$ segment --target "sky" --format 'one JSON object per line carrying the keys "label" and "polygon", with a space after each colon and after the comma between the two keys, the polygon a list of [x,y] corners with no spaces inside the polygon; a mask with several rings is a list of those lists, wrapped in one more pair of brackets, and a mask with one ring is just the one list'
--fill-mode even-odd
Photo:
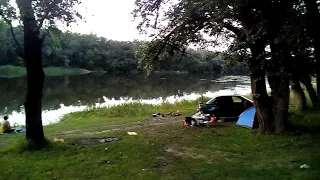
{"label": "sky", "polygon": [[[135,21],[131,13],[135,7],[134,2],[136,0],[82,0],[82,4],[76,7],[76,8],[85,19],[85,21],[80,20],[75,24],[73,24],[69,27],[59,26],[61,30],[67,30],[78,33],[85,34],[94,34],[100,37],[106,37],[104,38],[120,41],[146,40],[152,40],[146,35],[141,35],[136,28],[139,22],[140,21]],[[223,46],[220,45],[215,47],[208,47],[207,49],[215,51],[222,51],[227,49],[227,46],[223,45]],[[15,0],[10,0],[12,5],[16,8]],[[226,40],[221,40],[223,44],[228,44]],[[196,47],[190,44],[189,48],[194,48]],[[16,21],[16,25],[20,24]],[[176,0],[170,0],[174,2]]]}
{"label": "sky", "polygon": [[[135,7],[134,4],[135,0],[83,0],[83,3],[78,7],[81,14],[85,17],[85,21],[78,21],[77,24],[73,24],[68,30],[79,33],[84,34],[90,34],[90,33],[110,39],[121,41],[132,41],[136,39],[141,40],[151,40],[145,35],[140,35],[136,27],[139,21],[135,21],[131,13]],[[222,51],[227,49],[226,45],[214,47],[208,47],[207,49],[215,51]],[[190,48],[195,48],[195,46],[191,45]]]}
{"label": "sky", "polygon": [[132,17],[131,13],[134,8],[134,0],[83,0],[83,2],[79,8],[80,13],[85,17],[86,22],[82,21],[78,21],[78,25],[74,24],[68,29],[74,32],[85,34],[91,33],[110,39],[122,41],[131,41],[137,39],[143,40],[147,37],[144,35],[140,35],[136,29],[137,21],[134,22],[133,15]]}

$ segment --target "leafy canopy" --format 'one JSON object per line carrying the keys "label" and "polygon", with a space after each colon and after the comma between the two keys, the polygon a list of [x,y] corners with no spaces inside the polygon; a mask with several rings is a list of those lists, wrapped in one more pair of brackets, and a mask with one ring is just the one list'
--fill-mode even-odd
{"label": "leafy canopy", "polygon": [[75,7],[81,3],[81,0],[16,0],[16,4],[14,4],[8,0],[0,0],[0,14],[3,19],[11,22],[14,20],[20,20],[22,10],[18,11],[15,7],[20,4],[25,5],[22,7],[27,7],[27,4],[31,4],[32,10],[30,13],[34,16],[37,23],[39,29],[44,26],[50,26],[55,25],[59,21],[67,24],[68,25],[74,22],[78,19],[82,19],[82,17],[76,9]]}
{"label": "leafy canopy", "polygon": [[185,51],[186,47],[191,44],[199,44],[203,47],[220,45],[221,42],[225,43],[228,40],[241,37],[243,33],[241,29],[237,8],[238,4],[236,0],[217,0],[213,1],[209,0],[181,0],[177,1],[169,0],[136,0],[135,4],[136,6],[135,10],[133,11],[134,17],[142,19],[137,28],[142,32],[151,30],[156,32],[152,34],[153,40],[149,45],[148,51],[143,62],[146,70],[151,70],[155,68],[155,62],[163,59],[158,57],[162,54],[167,53],[172,54],[173,51]]}
{"label": "leafy canopy", "polygon": [[270,1],[266,0],[257,1],[253,0],[153,0],[136,0],[135,4],[134,17],[139,18],[140,22],[137,28],[142,32],[152,31],[156,33],[151,34],[153,40],[148,46],[144,48],[144,60],[140,60],[145,70],[150,71],[154,70],[157,66],[159,61],[164,61],[162,54],[171,54],[175,51],[184,51],[189,44],[199,44],[203,46],[214,46],[219,45],[218,39],[223,42],[232,42],[227,53],[239,57],[237,61],[249,60],[251,50],[247,50],[258,40],[262,40],[266,47],[272,43],[280,43],[287,48],[290,53],[295,56],[299,55],[300,58],[293,58],[294,62],[289,62],[282,58],[278,58],[278,54],[274,52],[273,57],[266,60],[260,65],[271,73],[278,72],[278,67],[286,67],[286,73],[292,72],[292,67],[287,64],[294,64],[298,67],[310,63],[310,60],[302,62],[301,56],[305,59],[311,56],[312,52],[310,52],[311,42],[306,33],[305,10],[304,5],[301,1],[287,0]]}

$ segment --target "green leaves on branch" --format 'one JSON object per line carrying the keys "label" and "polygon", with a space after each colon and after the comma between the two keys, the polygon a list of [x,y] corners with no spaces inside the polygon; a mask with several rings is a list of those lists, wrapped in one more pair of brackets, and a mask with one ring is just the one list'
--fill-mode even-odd
{"label": "green leaves on branch", "polygon": [[76,9],[75,7],[80,4],[81,4],[81,0],[33,0],[32,3],[35,15],[36,18],[39,24],[38,24],[40,28],[44,25],[49,26],[55,25],[57,21],[59,21],[65,23],[66,25],[70,25],[70,23],[74,23],[77,19],[79,20],[83,19],[83,18]]}

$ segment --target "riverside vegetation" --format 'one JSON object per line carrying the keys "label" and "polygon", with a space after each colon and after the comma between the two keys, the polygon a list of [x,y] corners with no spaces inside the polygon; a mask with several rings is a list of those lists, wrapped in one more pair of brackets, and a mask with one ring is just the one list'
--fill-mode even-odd
{"label": "riverside vegetation", "polygon": [[[130,42],[122,41],[117,41],[111,40],[91,34],[85,35],[69,32],[63,32],[57,29],[49,29],[47,37],[44,41],[42,52],[43,58],[43,64],[46,75],[66,75],[78,73],[82,73],[82,68],[91,71],[95,71],[113,73],[136,73],[143,70],[139,67],[139,56],[138,52],[139,46],[147,42],[137,41]],[[215,52],[199,49],[188,49],[187,54],[183,55],[179,53],[171,57],[174,63],[167,64],[163,64],[160,70],[163,72],[181,72],[193,74],[211,74],[216,76],[228,74],[238,75],[242,75],[246,74],[246,66],[242,63],[235,63],[230,66],[230,60],[234,58],[224,53]],[[0,77],[11,77],[22,76],[26,74],[24,65],[23,60],[15,51],[16,44],[12,39],[10,28],[5,22],[0,19],[0,50],[3,54],[0,58]],[[21,44],[23,43],[23,35],[22,26],[14,27],[17,41]]]}

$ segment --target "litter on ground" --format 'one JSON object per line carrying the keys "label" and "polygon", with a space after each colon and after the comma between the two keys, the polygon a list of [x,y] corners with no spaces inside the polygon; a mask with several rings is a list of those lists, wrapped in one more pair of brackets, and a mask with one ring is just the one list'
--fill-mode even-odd
{"label": "litter on ground", "polygon": [[97,140],[101,143],[105,143],[108,142],[118,141],[121,139],[117,137],[108,137],[110,138],[101,139]]}
{"label": "litter on ground", "polygon": [[310,168],[310,166],[306,164],[304,164],[299,167],[302,169],[306,169]]}
{"label": "litter on ground", "polygon": [[64,142],[64,139],[60,139],[54,138],[53,141],[56,142]]}
{"label": "litter on ground", "polygon": [[128,132],[127,131],[128,135],[134,136],[132,135],[137,135],[137,133],[135,132]]}

